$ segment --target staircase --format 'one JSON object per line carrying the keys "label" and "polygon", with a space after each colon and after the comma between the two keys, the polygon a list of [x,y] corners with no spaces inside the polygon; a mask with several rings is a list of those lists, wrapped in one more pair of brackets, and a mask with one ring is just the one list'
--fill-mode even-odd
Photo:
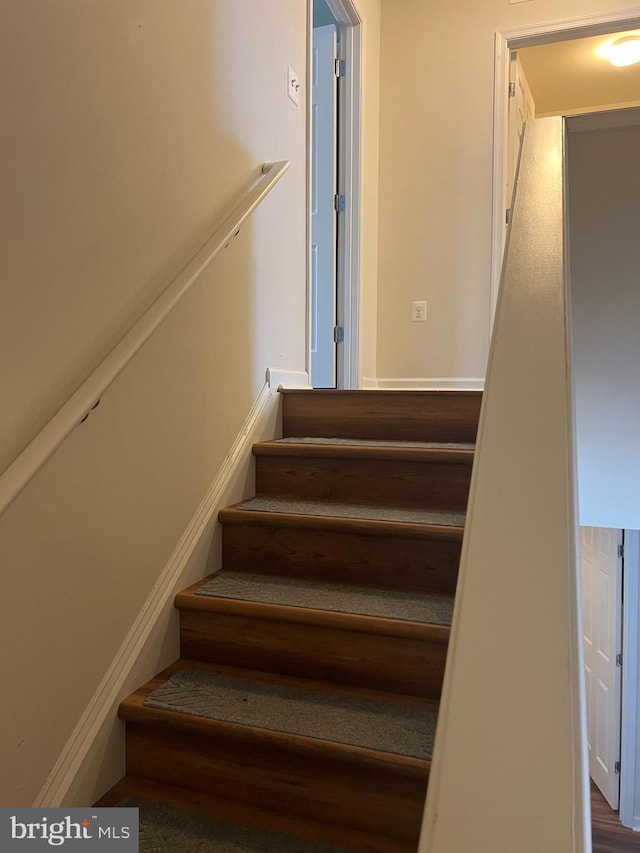
{"label": "staircase", "polygon": [[294,835],[290,846],[269,841],[264,850],[364,850],[394,853],[416,851],[424,804],[437,711],[445,662],[481,397],[479,392],[387,392],[283,391],[283,439],[256,444],[256,497],[220,511],[223,534],[222,571],[180,593],[175,600],[180,612],[181,659],[122,703],[120,713],[127,725],[127,776],[99,805],[150,800]]}

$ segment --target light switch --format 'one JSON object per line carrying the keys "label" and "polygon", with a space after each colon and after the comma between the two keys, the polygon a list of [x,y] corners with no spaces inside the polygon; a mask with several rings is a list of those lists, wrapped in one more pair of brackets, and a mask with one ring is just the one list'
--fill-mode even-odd
{"label": "light switch", "polygon": [[287,68],[288,75],[287,84],[287,94],[291,101],[297,106],[299,106],[301,84],[298,76],[289,64]]}

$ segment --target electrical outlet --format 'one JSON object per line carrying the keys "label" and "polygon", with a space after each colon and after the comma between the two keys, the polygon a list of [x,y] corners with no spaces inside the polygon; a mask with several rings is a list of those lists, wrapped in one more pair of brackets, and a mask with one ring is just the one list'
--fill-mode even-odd
{"label": "electrical outlet", "polygon": [[427,306],[426,301],[412,301],[412,322],[426,322]]}
{"label": "electrical outlet", "polygon": [[287,93],[290,100],[297,106],[299,106],[300,92],[301,84],[298,76],[289,64],[287,70],[288,75],[287,80]]}

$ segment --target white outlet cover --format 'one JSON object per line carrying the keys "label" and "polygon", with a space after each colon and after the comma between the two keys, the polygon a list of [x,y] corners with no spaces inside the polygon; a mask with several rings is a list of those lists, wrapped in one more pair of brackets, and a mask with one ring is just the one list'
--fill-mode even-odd
{"label": "white outlet cover", "polygon": [[299,106],[300,98],[300,92],[301,86],[299,78],[297,74],[289,64],[287,67],[287,93],[290,100],[297,106]]}
{"label": "white outlet cover", "polygon": [[426,322],[427,306],[427,301],[414,301],[412,304],[412,322]]}

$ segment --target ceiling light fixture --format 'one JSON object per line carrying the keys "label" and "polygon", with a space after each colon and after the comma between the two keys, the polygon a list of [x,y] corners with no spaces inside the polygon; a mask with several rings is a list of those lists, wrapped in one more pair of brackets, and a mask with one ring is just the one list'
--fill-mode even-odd
{"label": "ceiling light fixture", "polygon": [[606,49],[606,55],[608,59],[613,65],[621,67],[631,65],[640,62],[640,35],[634,35],[621,38],[608,45]]}

